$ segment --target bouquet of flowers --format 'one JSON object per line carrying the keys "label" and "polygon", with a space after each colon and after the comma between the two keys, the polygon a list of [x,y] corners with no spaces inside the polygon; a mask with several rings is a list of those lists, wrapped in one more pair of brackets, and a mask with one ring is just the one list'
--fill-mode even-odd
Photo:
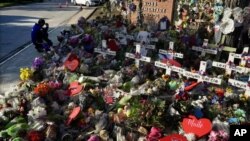
{"label": "bouquet of flowers", "polygon": [[33,75],[33,71],[29,68],[20,68],[20,79],[23,81],[29,80]]}

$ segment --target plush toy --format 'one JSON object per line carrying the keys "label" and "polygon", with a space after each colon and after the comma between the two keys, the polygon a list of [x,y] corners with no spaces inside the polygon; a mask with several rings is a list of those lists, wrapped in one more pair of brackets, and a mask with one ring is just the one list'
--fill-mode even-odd
{"label": "plush toy", "polygon": [[220,31],[224,34],[228,34],[234,31],[234,21],[230,18],[232,14],[232,9],[228,8],[224,9],[224,12],[223,17],[221,21],[222,21],[220,25]]}

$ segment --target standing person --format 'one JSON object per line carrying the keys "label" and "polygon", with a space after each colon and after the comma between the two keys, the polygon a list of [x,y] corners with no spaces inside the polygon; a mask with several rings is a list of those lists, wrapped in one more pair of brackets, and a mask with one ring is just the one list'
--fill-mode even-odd
{"label": "standing person", "polygon": [[[32,42],[35,46],[36,50],[39,52],[43,52],[44,46],[43,42],[45,41],[46,42],[48,46],[52,46],[53,45],[52,41],[48,38],[48,30],[49,26],[47,22],[46,24],[44,19],[39,19],[37,24],[36,22],[32,29],[31,36]],[[46,51],[50,49],[48,47],[44,49],[46,50]],[[42,27],[45,25],[47,27]]]}

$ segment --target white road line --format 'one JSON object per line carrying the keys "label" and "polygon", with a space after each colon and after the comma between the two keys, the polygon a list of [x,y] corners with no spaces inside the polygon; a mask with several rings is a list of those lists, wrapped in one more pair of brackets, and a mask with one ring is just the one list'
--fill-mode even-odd
{"label": "white road line", "polygon": [[[24,47],[24,48],[17,52],[13,55],[2,62],[1,61],[0,66],[4,64],[8,61],[13,58],[20,53],[24,51],[24,50],[34,44],[32,43],[30,43],[30,44]],[[48,33],[50,33],[57,29],[61,27],[62,26],[59,26],[49,31]]]}

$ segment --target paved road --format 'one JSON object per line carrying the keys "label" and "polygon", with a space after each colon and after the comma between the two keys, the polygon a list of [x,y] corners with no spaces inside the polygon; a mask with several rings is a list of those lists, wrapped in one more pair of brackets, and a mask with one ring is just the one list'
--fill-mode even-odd
{"label": "paved road", "polygon": [[[0,65],[0,94],[1,94],[12,91],[15,87],[16,83],[17,85],[19,81],[19,71],[20,67],[30,67],[34,58],[41,55],[42,54],[37,53],[32,44],[31,44],[27,46],[26,45],[24,49],[23,50],[16,54],[12,57]],[[96,8],[94,7],[90,7],[92,8],[85,8],[81,11],[76,14],[68,20],[63,24],[59,26],[53,25],[53,22],[50,23],[54,26],[54,30],[50,32],[49,36],[51,40],[52,38],[53,43],[57,44],[56,36],[59,35],[60,31],[64,28],[69,26],[70,24],[75,23],[80,16],[87,17],[93,13]],[[16,40],[14,38],[11,42],[11,39],[9,44],[11,44]],[[18,26],[16,30],[20,30]],[[47,19],[51,21],[53,20],[51,19]],[[17,38],[20,38],[19,37],[15,37]],[[53,17],[56,18],[58,17]],[[30,24],[31,25],[34,23]],[[29,31],[28,34],[30,33]],[[21,38],[21,34],[20,37]],[[19,39],[21,43],[20,39]]]}
{"label": "paved road", "polygon": [[0,9],[0,59],[11,52],[19,47],[23,46],[26,43],[30,41],[30,34],[32,26],[36,23],[39,18],[44,18],[47,20],[45,21],[49,23],[51,29],[52,29],[63,23],[63,22],[79,12],[79,6],[68,5],[70,6],[66,7],[66,4],[62,5],[62,8],[59,7],[59,2],[65,1],[63,0],[51,0],[51,1],[40,3],[36,3],[25,5],[16,6]]}

